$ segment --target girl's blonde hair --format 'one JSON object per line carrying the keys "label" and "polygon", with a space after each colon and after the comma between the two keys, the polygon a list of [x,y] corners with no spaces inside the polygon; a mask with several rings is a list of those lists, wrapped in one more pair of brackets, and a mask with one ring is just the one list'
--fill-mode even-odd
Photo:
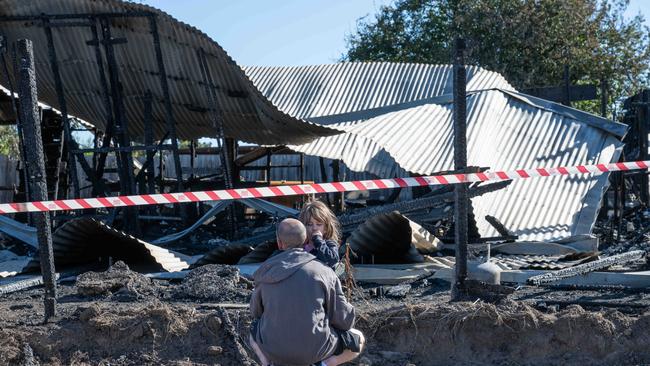
{"label": "girl's blonde hair", "polygon": [[314,199],[312,199],[304,205],[299,215],[299,220],[306,226],[312,218],[319,222],[324,223],[325,231],[323,234],[324,239],[334,240],[339,245],[340,237],[340,223],[332,211],[328,208],[326,204],[321,201]]}

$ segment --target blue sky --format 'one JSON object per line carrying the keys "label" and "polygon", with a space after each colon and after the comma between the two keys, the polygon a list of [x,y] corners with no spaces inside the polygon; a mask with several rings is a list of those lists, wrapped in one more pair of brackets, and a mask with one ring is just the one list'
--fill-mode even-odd
{"label": "blue sky", "polygon": [[[330,63],[337,61],[345,49],[345,35],[354,31],[357,18],[374,15],[381,5],[390,4],[392,0],[135,0],[158,8],[187,23],[203,31],[220,44],[234,59],[240,65],[274,66],[283,65],[291,66]],[[645,16],[647,25],[650,18],[650,0],[631,0],[627,15],[630,16],[640,12]]]}
{"label": "blue sky", "polygon": [[275,66],[280,65],[301,65],[331,63],[337,61],[345,49],[344,37],[355,29],[356,20],[361,17],[374,14],[382,4],[390,4],[390,0],[183,0],[141,0],[136,2],[148,4],[166,12],[178,19],[203,31],[218,43],[241,65]]}

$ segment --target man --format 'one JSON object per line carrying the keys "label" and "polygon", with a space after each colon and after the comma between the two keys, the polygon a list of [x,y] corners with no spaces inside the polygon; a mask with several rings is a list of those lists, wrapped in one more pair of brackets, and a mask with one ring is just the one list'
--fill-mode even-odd
{"label": "man", "polygon": [[351,328],[355,317],[354,308],[345,299],[340,282],[332,270],[317,260],[315,256],[304,251],[302,246],[306,239],[306,229],[300,221],[293,219],[285,219],[278,226],[276,234],[279,252],[264,262],[254,274],[255,288],[251,300],[250,308],[253,319],[250,340],[252,347],[264,366],[273,364],[292,366],[313,364],[331,366],[338,365],[356,358],[361,352],[365,341],[361,332]]}

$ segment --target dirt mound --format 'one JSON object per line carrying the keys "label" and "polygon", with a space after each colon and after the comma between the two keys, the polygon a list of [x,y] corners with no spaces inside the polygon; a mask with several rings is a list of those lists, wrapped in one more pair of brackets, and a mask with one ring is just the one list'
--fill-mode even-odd
{"label": "dirt mound", "polygon": [[[358,326],[366,335],[368,348],[355,365],[433,365],[444,364],[467,365],[487,364],[502,365],[549,365],[566,364],[605,365],[613,364],[630,365],[650,363],[650,313],[631,315],[614,310],[602,311],[587,311],[574,304],[560,311],[550,307],[543,313],[523,303],[506,299],[498,305],[476,302],[449,303],[442,301],[411,304],[407,298],[402,304],[379,302],[357,302]],[[252,365],[252,351],[246,346],[250,315],[248,310],[225,310],[212,304],[165,303],[158,300],[124,303],[104,300],[95,303],[74,305],[55,323],[42,324],[31,320],[0,328],[0,365],[68,365],[102,364],[121,365],[159,364],[164,365]]]}
{"label": "dirt mound", "polygon": [[76,284],[78,294],[84,296],[104,296],[113,295],[114,299],[121,300],[139,300],[158,295],[159,290],[158,287],[152,280],[137,272],[131,271],[127,265],[122,261],[118,261],[106,271],[102,272],[87,272],[78,276]]}
{"label": "dirt mound", "polygon": [[239,269],[233,266],[216,264],[210,264],[192,270],[183,281],[175,290],[174,295],[175,298],[186,298],[207,300],[225,302],[245,302],[249,301],[252,290],[252,283],[239,275]]}
{"label": "dirt mound", "polygon": [[[357,324],[367,335],[370,346],[365,356],[368,364],[386,364],[386,356],[406,358],[417,365],[456,364],[464,365],[483,364],[494,364],[543,365],[568,363],[590,365],[647,363],[650,359],[650,350],[645,346],[650,339],[650,313],[635,319],[616,311],[602,312],[588,312],[575,304],[558,313],[543,313],[525,304],[506,300],[498,306],[481,302],[475,303],[440,304],[429,306],[423,304],[409,305],[362,314]],[[386,350],[392,351],[388,356],[381,353]]]}
{"label": "dirt mound", "polygon": [[152,364],[163,365],[192,365],[219,364],[223,366],[253,364],[243,347],[240,340],[233,336],[232,323],[227,313],[221,309],[209,314],[199,314],[192,307],[172,306],[156,301],[143,304],[96,303],[89,306],[79,307],[73,316],[50,325],[31,328],[29,333],[7,330],[0,331],[2,351],[0,357],[0,364],[24,364],[27,359],[33,364],[62,365],[79,365],[91,364],[130,365]]}

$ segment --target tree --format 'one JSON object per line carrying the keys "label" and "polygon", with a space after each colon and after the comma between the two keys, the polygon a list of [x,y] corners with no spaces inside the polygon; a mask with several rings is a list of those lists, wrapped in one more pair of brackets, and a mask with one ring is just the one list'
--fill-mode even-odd
{"label": "tree", "polygon": [[[648,64],[650,60],[650,31],[640,14],[627,20],[624,15],[630,0],[613,0],[599,2],[595,0],[397,0],[392,6],[383,6],[373,18],[358,19],[356,31],[346,37],[347,51],[341,58],[345,61],[381,61],[435,63],[450,63],[452,42],[457,35],[467,40],[466,62],[500,73],[517,89],[542,86],[556,86],[562,84],[564,65],[569,65],[571,72],[571,82],[579,84],[598,84],[605,78],[608,82],[610,101],[618,102],[648,84]],[[594,102],[582,102],[577,107],[596,113],[599,105]]]}
{"label": "tree", "polygon": [[0,155],[4,155],[9,156],[15,158],[19,158],[19,143],[17,131],[15,126],[0,126]]}

